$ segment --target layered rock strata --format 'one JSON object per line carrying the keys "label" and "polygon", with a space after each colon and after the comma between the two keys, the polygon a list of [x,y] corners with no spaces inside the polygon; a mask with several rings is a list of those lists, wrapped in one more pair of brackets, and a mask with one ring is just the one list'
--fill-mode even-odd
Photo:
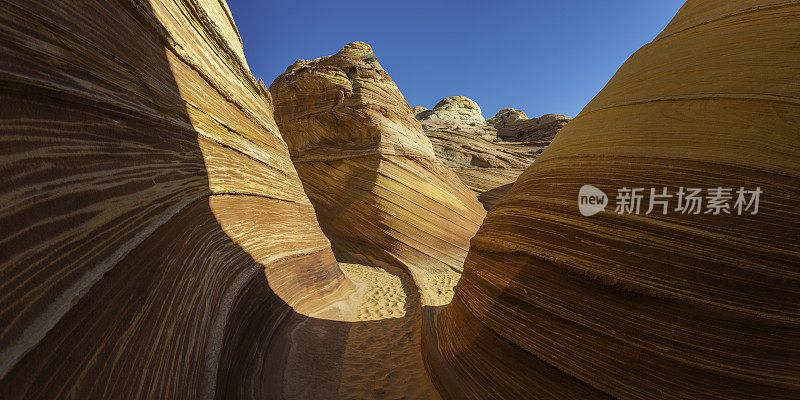
{"label": "layered rock strata", "polygon": [[[657,38],[633,54],[598,95],[563,130],[487,216],[472,244],[453,302],[436,317],[437,327],[427,341],[437,380],[450,397],[505,398],[601,398],[646,399],[660,398],[793,399],[800,393],[800,224],[798,220],[800,137],[796,134],[800,116],[800,61],[796,38],[800,36],[800,2],[689,0]],[[636,214],[614,212],[615,196],[621,188],[666,189],[672,196],[668,213]],[[679,188],[733,188],[729,213],[706,213],[706,201],[700,214],[676,212]],[[611,197],[607,210],[589,218],[579,214],[577,194],[582,185],[593,184]],[[762,190],[758,213],[735,211],[736,189]]]}
{"label": "layered rock strata", "polygon": [[[272,390],[283,391],[292,369],[276,378],[274,371],[308,342],[270,339],[303,321],[345,320],[354,316],[354,286],[341,272],[307,198],[273,118],[270,96],[263,84],[253,78],[244,59],[240,38],[225,3],[214,0],[180,1],[60,2],[0,2],[0,135],[2,256],[0,271],[0,398],[247,398]],[[293,378],[296,385],[309,382]]]}
{"label": "layered rock strata", "polygon": [[552,141],[555,136],[572,118],[558,114],[547,114],[537,118],[528,118],[522,110],[516,110],[512,108],[500,110],[493,118],[486,120],[486,123],[494,127],[497,131],[496,136],[502,140],[511,141],[521,141],[534,143],[542,146],[546,146]]}
{"label": "layered rock strata", "polygon": [[416,118],[422,120],[431,119],[452,120],[461,121],[473,125],[484,125],[485,121],[480,106],[474,101],[464,96],[452,96],[443,99],[431,110],[424,109],[424,107],[414,107],[413,110]]}
{"label": "layered rock strata", "polygon": [[459,181],[457,177],[435,157],[431,144],[396,85],[377,61],[370,46],[359,41],[347,45],[336,54],[311,61],[298,60],[273,82],[270,89],[275,99],[276,118],[308,195],[314,205],[320,225],[331,241],[338,260],[376,266],[399,268],[411,274],[426,306],[448,304],[472,236],[481,222],[485,212],[473,193]]}
{"label": "layered rock strata", "polygon": [[568,116],[549,114],[540,118],[528,119],[522,110],[507,109],[501,110],[493,119],[483,120],[477,103],[463,96],[454,96],[442,99],[433,110],[428,110],[423,107],[412,108],[417,119],[421,121],[424,132],[431,140],[436,156],[452,169],[466,185],[478,195],[481,202],[487,210],[500,199],[511,187],[518,177],[536,158],[552,140],[558,130],[571,120]]}
{"label": "layered rock strata", "polygon": [[496,139],[496,131],[486,125],[471,125],[462,121],[438,119],[426,119],[422,124],[424,131],[432,143],[435,155],[448,167],[453,170],[461,181],[476,194],[487,210],[503,196],[521,173],[532,163],[543,147],[521,143],[504,143]]}
{"label": "layered rock strata", "polygon": [[[277,130],[270,93],[249,73],[238,33],[225,3],[211,0],[32,2],[0,2],[0,165],[0,228],[0,394],[9,399],[94,398],[439,398],[422,364],[426,363],[440,392],[447,398],[666,398],[795,399],[800,391],[800,281],[800,252],[798,141],[800,5],[796,2],[691,0],[656,39],[633,55],[575,121],[570,122],[489,215],[472,243],[453,302],[443,309],[450,291],[483,212],[473,194],[442,164],[402,96],[365,43],[351,43],[334,56],[296,63],[274,83],[279,125],[286,128],[286,144]],[[760,189],[762,195],[758,213],[618,214],[608,210],[592,217],[580,217],[576,196],[583,184],[593,184],[613,197],[621,187],[663,188],[674,195],[680,187]]]}

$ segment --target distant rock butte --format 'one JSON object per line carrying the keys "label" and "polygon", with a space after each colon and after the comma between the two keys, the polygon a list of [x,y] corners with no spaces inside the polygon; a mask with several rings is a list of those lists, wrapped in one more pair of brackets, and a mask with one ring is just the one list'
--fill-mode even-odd
{"label": "distant rock butte", "polygon": [[503,140],[516,141],[536,142],[546,145],[553,140],[558,131],[566,125],[573,118],[558,114],[547,114],[537,118],[527,118],[524,112],[520,110],[510,109],[502,109],[493,118],[485,121],[497,129],[497,136]]}
{"label": "distant rock butte", "polygon": [[472,100],[464,96],[453,96],[442,99],[432,110],[425,110],[424,107],[415,107],[415,109],[423,109],[419,112],[415,112],[415,116],[420,120],[431,119],[454,120],[461,121],[472,124],[485,124],[485,120],[478,104]]}
{"label": "distant rock butte", "polygon": [[490,120],[493,124],[496,123],[500,123],[511,120],[529,119],[523,110],[518,110],[511,108],[505,108],[507,109],[502,109],[496,113],[496,115]]}
{"label": "distant rock butte", "polygon": [[425,111],[428,111],[428,109],[424,107],[418,106],[414,106],[416,107],[412,107],[412,113],[416,116]]}
{"label": "distant rock butte", "polygon": [[471,125],[462,121],[445,120],[434,118],[423,121],[423,128],[433,145],[434,152],[439,159],[456,173],[461,181],[475,193],[486,209],[490,208],[510,187],[519,175],[534,159],[540,147],[527,145],[522,143],[499,143],[492,128],[484,124],[478,125]]}
{"label": "distant rock butte", "polygon": [[[492,119],[477,123],[474,117],[477,109],[479,114],[480,107],[473,101],[463,96],[454,96],[442,100],[434,110],[428,110],[423,107],[414,107],[416,118],[422,122],[423,130],[431,140],[436,156],[455,172],[464,183],[478,195],[479,199],[487,209],[497,202],[511,187],[523,170],[528,167],[552,140],[556,133],[571,118],[555,114],[550,114],[540,118],[528,119],[522,110],[503,109]],[[435,113],[436,108],[448,111]],[[507,136],[500,137],[500,131]],[[464,118],[465,114],[471,118]]]}

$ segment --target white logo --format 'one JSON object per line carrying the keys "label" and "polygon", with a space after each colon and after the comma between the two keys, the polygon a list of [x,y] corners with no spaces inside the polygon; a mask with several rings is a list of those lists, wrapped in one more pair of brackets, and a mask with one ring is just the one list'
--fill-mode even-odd
{"label": "white logo", "polygon": [[580,212],[583,216],[591,216],[605,210],[605,207],[608,203],[608,198],[604,192],[597,188],[591,185],[584,185],[579,189],[578,204]]}
{"label": "white logo", "polygon": [[[654,188],[633,188],[623,187],[617,190],[615,214],[649,215],[654,212],[666,215],[669,211],[674,198],[675,207],[671,211],[678,213],[696,215],[700,214],[723,215],[742,215],[748,211],[751,215],[757,215],[759,210],[760,197],[763,191],[760,187],[750,190],[744,187],[738,188],[714,187],[706,188],[706,196],[703,195],[703,188],[688,188],[680,187],[674,195],[665,186],[659,191]],[[607,196],[599,189],[591,185],[584,185],[579,189],[578,202],[580,213],[584,216],[591,216],[605,210],[608,200]],[[649,202],[645,201],[649,194]]]}

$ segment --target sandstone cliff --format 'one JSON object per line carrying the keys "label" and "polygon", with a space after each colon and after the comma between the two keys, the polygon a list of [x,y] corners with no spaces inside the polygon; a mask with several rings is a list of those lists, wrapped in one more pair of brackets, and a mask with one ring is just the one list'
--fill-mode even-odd
{"label": "sandstone cliff", "polygon": [[[800,227],[798,223],[800,138],[797,127],[800,122],[800,61],[796,38],[800,37],[800,2],[689,0],[657,38],[632,55],[600,93],[563,130],[487,216],[473,242],[453,301],[439,316],[428,349],[443,356],[434,367],[441,386],[454,398],[525,398],[533,394],[539,398],[712,399],[791,399],[800,394],[800,279]],[[761,189],[763,193],[758,215],[744,214],[617,214],[611,209],[589,218],[578,213],[577,193],[583,184],[596,185],[613,199],[619,188],[664,187],[674,196],[680,187]]]}
{"label": "sandstone cliff", "polygon": [[[183,399],[444,398],[797,399],[800,392],[800,214],[799,55],[800,9],[798,2],[690,0],[654,41],[635,53],[590,104],[553,139],[559,116],[527,120],[519,110],[505,110],[487,123],[478,121],[479,107],[459,97],[439,103],[437,118],[413,118],[429,111],[410,108],[367,44],[353,42],[332,56],[296,62],[270,86],[276,98],[249,72],[238,31],[224,0],[141,0],[60,2],[33,0],[0,3],[0,228],[0,397],[5,399],[116,398]],[[621,187],[664,187],[673,195],[679,187],[758,187],[763,193],[758,214],[617,214],[610,209],[588,218],[579,214],[576,195],[583,184],[596,185],[612,198]],[[520,171],[535,156],[497,146],[534,146],[554,140],[487,215],[473,193],[485,189],[447,168],[474,169],[483,180],[489,170]],[[530,127],[514,145],[491,141],[505,127]]]}
{"label": "sandstone cliff", "polygon": [[[11,399],[94,398],[210,399],[253,398],[366,398],[376,396],[436,399],[438,395],[425,371],[420,346],[420,284],[430,305],[449,301],[466,249],[484,214],[476,198],[433,155],[430,144],[410,112],[399,94],[355,90],[363,107],[353,107],[354,119],[325,140],[342,142],[356,154],[373,153],[376,170],[358,171],[347,190],[370,202],[368,208],[354,208],[348,229],[356,229],[361,218],[376,217],[388,232],[372,251],[377,265],[409,268],[416,281],[370,265],[342,264],[341,268],[319,223],[274,120],[271,94],[249,73],[236,27],[225,3],[213,0],[148,2],[135,1],[63,3],[36,1],[19,4],[0,3],[0,84],[2,149],[0,153],[3,239],[0,266],[0,397]],[[393,86],[387,75],[385,82],[354,76],[355,84]],[[358,193],[359,181],[373,174],[369,194]],[[332,185],[328,195],[347,198]],[[355,137],[336,137],[351,127]],[[340,165],[359,165],[359,157]]]}
{"label": "sandstone cliff", "polygon": [[298,60],[273,82],[270,89],[275,99],[276,118],[308,195],[314,205],[321,227],[331,241],[338,260],[378,266],[400,268],[412,274],[425,305],[439,305],[448,303],[472,237],[486,213],[472,193],[435,157],[431,144],[396,85],[377,61],[370,46],[359,41],[347,45],[336,54],[311,61]]}
{"label": "sandstone cliff", "polygon": [[435,155],[448,167],[454,171],[460,180],[476,194],[487,210],[503,196],[521,173],[531,164],[542,147],[520,143],[505,143],[496,138],[496,130],[485,124],[472,124],[459,120],[432,118],[425,118],[422,122],[423,130],[432,143]]}
{"label": "sandstone cliff", "polygon": [[345,341],[348,349],[342,356],[342,373],[338,394],[343,398],[366,398],[370,397],[434,399],[439,396],[426,372],[421,345],[421,307],[449,304],[469,243],[486,213],[477,199],[442,162],[436,159],[431,144],[396,85],[382,68],[369,45],[358,41],[347,45],[336,54],[311,61],[298,60],[269,87],[275,99],[276,118],[306,192],[311,200],[324,233],[331,240],[333,251],[349,276],[365,285],[357,308],[360,316],[372,322],[353,324]]}
{"label": "sandstone cliff", "polygon": [[241,42],[226,4],[220,1],[104,1],[60,2],[0,2],[0,131],[2,256],[0,273],[0,398],[241,398],[271,390],[289,380],[291,365],[278,377],[274,371],[295,349],[270,340],[279,322],[289,328],[297,316],[349,319],[355,311],[346,302],[356,289],[341,272],[307,198],[273,118],[271,99],[264,85],[253,78],[244,59]]}

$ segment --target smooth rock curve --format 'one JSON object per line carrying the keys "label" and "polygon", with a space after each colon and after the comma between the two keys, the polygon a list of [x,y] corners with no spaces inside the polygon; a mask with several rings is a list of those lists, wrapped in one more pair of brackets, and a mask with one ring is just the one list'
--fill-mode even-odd
{"label": "smooth rock curve", "polygon": [[449,302],[472,236],[485,215],[485,211],[473,193],[459,181],[458,177],[435,157],[431,144],[396,85],[377,61],[370,46],[360,41],[345,46],[336,54],[311,61],[298,60],[269,86],[275,100],[276,118],[306,191],[314,206],[323,231],[331,241],[339,261],[404,269],[412,275],[425,305],[441,305]]}
{"label": "smooth rock curve", "polygon": [[[59,2],[34,0],[23,2],[0,2],[0,141],[0,197],[0,224],[3,232],[0,247],[0,390],[2,398],[247,398],[274,390],[285,392],[287,377],[269,375],[304,343],[272,338],[303,321],[346,320],[356,312],[349,301],[356,289],[341,272],[307,198],[273,118],[271,98],[263,83],[254,79],[246,63],[238,33],[224,0],[162,1],[103,1]],[[295,378],[295,388],[306,383]]]}
{"label": "smooth rock curve", "polygon": [[[793,399],[800,394],[800,216],[800,134],[800,52],[796,51],[800,29],[799,2],[689,0],[656,39],[633,54],[598,95],[555,138],[552,143],[488,215],[472,243],[453,302],[436,317],[436,330],[426,342],[428,351],[442,356],[434,369],[441,388],[455,398],[518,398],[534,394],[539,398],[708,399]],[[665,188],[675,196],[679,188],[760,188],[763,192],[758,214],[684,214],[679,211],[638,215],[614,213],[614,207],[589,218],[579,214],[577,194],[584,184],[594,185],[614,199],[619,188]]]}

